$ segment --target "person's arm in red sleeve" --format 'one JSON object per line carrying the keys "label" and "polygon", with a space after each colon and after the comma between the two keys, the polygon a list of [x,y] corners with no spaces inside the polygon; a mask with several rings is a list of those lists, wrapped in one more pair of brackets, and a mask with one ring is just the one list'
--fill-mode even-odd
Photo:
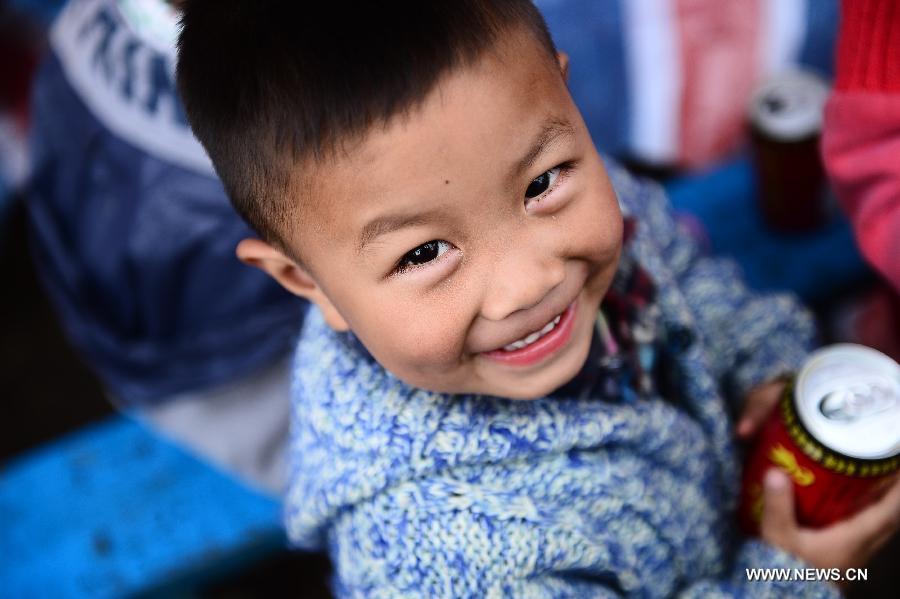
{"label": "person's arm in red sleeve", "polygon": [[835,88],[825,110],[822,148],[826,169],[841,203],[852,222],[857,240],[863,255],[892,285],[900,294],[900,2],[893,0],[843,0]]}

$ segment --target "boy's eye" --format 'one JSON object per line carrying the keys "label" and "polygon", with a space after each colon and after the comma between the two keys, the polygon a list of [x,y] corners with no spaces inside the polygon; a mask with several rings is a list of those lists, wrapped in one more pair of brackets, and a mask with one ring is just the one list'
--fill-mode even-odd
{"label": "boy's eye", "polygon": [[404,255],[400,260],[397,267],[400,271],[415,267],[430,262],[434,260],[449,250],[451,246],[448,242],[440,240],[432,240],[415,248]]}
{"label": "boy's eye", "polygon": [[557,178],[562,170],[562,166],[558,166],[545,172],[531,181],[525,192],[525,199],[532,199],[539,196],[552,187]]}

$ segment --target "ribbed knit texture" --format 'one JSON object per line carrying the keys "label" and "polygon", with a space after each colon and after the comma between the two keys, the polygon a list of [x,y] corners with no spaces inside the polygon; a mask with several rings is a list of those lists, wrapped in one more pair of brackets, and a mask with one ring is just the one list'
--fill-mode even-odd
{"label": "ribbed knit texture", "polygon": [[844,0],[842,4],[841,29],[838,46],[836,79],[835,86],[837,90],[900,91],[900,3],[895,0]]}
{"label": "ribbed knit texture", "polygon": [[652,275],[666,331],[690,330],[694,342],[669,350],[677,390],[668,397],[654,396],[630,401],[558,396],[527,401],[477,396],[451,396],[409,387],[368,357],[351,334],[333,333],[316,310],[310,314],[299,341],[294,371],[290,485],[284,508],[289,539],[298,547],[329,550],[335,566],[333,588],[337,597],[605,597],[728,596],[805,597],[838,596],[835,589],[823,583],[748,583],[744,567],[804,567],[795,558],[760,542],[741,540],[733,524],[739,471],[726,400],[735,408],[747,388],[800,365],[813,340],[812,319],[787,296],[752,296],[739,281],[733,265],[700,256],[692,240],[676,226],[660,187],[636,181],[612,164],[608,166],[623,209],[639,223],[625,251]]}
{"label": "ribbed knit texture", "polygon": [[842,4],[843,11],[838,54],[836,88],[826,106],[823,125],[822,150],[826,170],[838,197],[853,226],[859,248],[869,262],[900,295],[900,142],[900,3],[895,0],[845,0]]}

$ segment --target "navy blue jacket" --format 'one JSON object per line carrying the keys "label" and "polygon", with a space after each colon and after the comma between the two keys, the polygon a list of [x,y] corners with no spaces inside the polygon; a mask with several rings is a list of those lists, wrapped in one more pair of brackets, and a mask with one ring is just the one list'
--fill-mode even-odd
{"label": "navy blue jacket", "polygon": [[51,54],[39,72],[34,92],[33,179],[27,199],[33,252],[41,276],[73,344],[91,364],[113,395],[127,404],[159,400],[180,392],[228,382],[287,353],[296,336],[305,306],[262,273],[239,262],[233,253],[237,242],[253,234],[232,209],[206,155],[188,128],[174,85],[174,45],[152,27],[137,30],[117,3],[111,0],[82,0],[73,2],[61,13],[51,32]]}

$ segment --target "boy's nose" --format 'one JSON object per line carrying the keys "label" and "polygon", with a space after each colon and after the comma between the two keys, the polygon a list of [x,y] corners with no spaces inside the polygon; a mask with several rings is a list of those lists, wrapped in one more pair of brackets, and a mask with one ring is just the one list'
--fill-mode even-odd
{"label": "boy's nose", "polygon": [[563,260],[554,257],[529,255],[526,251],[510,252],[508,258],[497,262],[492,270],[487,282],[488,289],[483,302],[481,313],[484,318],[493,321],[500,321],[519,311],[529,309],[537,305],[558,285],[565,279],[565,265]]}

